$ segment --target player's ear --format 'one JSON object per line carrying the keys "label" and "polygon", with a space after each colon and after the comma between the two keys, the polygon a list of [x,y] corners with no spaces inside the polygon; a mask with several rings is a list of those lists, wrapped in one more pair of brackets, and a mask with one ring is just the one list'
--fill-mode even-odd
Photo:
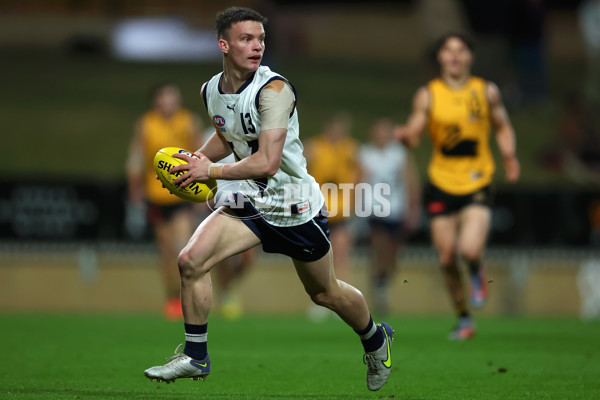
{"label": "player's ear", "polygon": [[229,46],[227,41],[223,38],[220,38],[218,42],[220,48],[224,54],[227,54],[229,50]]}

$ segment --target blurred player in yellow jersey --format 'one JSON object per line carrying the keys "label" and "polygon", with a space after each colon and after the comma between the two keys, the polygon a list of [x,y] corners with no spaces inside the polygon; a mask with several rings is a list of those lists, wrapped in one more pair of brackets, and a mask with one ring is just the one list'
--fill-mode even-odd
{"label": "blurred player in yellow jersey", "polygon": [[[328,218],[333,255],[334,269],[337,276],[346,281],[350,281],[350,268],[349,257],[354,239],[349,223],[354,211],[354,193],[353,186],[357,183],[360,176],[358,157],[358,144],[349,134],[352,122],[351,116],[343,112],[338,112],[325,124],[321,133],[308,141],[305,151],[308,172],[312,175],[322,188],[329,214]],[[311,319],[319,320],[328,315],[327,310],[312,305],[308,312]]]}
{"label": "blurred player in yellow jersey", "polygon": [[327,207],[330,214],[328,218],[336,275],[347,279],[349,274],[349,254],[352,246],[353,236],[348,224],[350,218],[354,212],[354,193],[353,186],[358,182],[360,175],[360,170],[358,158],[358,144],[349,134],[352,122],[350,115],[342,112],[336,114],[325,124],[322,133],[310,139],[305,150],[308,171],[322,187],[326,184],[333,184],[338,190],[325,190],[334,186],[329,185],[323,188]]}
{"label": "blurred player in yellow jersey", "polygon": [[164,84],[156,87],[152,94],[153,108],[140,117],[136,124],[130,145],[127,166],[130,203],[139,204],[145,201],[147,206],[147,220],[152,225],[154,234],[159,250],[166,300],[164,311],[166,317],[173,320],[182,318],[180,295],[180,281],[177,260],[179,250],[189,240],[195,224],[191,210],[192,204],[184,201],[169,193],[156,178],[153,166],[153,158],[157,151],[163,147],[174,146],[193,150],[201,145],[201,126],[198,117],[181,106],[181,95],[178,87],[172,84]]}
{"label": "blurred player in yellow jersey", "polygon": [[495,168],[489,143],[491,126],[495,131],[495,139],[503,159],[507,183],[513,183],[519,179],[520,166],[516,156],[515,134],[502,100],[498,87],[493,83],[470,75],[474,56],[472,42],[461,34],[451,34],[441,38],[436,47],[436,55],[440,68],[440,76],[419,89],[413,98],[413,108],[405,126],[396,127],[395,136],[409,147],[417,146],[423,131],[428,128],[433,145],[433,152],[429,165],[429,183],[425,196],[433,244],[437,251],[447,288],[458,316],[458,323],[449,338],[463,341],[474,336],[475,326],[471,317],[458,265],[459,256],[468,264],[471,280],[471,305],[476,308],[483,306],[487,296],[487,284],[482,263],[483,254],[491,223],[491,184]]}

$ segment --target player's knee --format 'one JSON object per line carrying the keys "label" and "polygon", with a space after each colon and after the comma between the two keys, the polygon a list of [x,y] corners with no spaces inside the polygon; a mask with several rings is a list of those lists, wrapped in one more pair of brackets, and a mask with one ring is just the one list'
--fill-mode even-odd
{"label": "player's knee", "polygon": [[457,257],[456,252],[452,249],[443,249],[438,251],[439,255],[438,253],[439,263],[443,266],[447,266],[456,264]]}
{"label": "player's knee", "polygon": [[201,276],[205,273],[203,263],[201,257],[194,256],[190,250],[185,248],[179,253],[178,260],[178,265],[181,278],[185,281],[185,280],[194,279]]}
{"label": "player's knee", "polygon": [[189,278],[193,274],[194,268],[194,263],[190,253],[188,250],[184,249],[179,253],[178,260],[178,265],[181,278],[184,279]]}
{"label": "player's knee", "polygon": [[478,262],[481,256],[479,249],[473,248],[465,248],[461,249],[461,256],[466,263],[469,264],[476,262]]}
{"label": "player's knee", "polygon": [[319,291],[321,292],[313,293],[309,293],[311,300],[316,304],[327,308],[331,308],[334,302],[333,296],[330,294],[324,291]]}

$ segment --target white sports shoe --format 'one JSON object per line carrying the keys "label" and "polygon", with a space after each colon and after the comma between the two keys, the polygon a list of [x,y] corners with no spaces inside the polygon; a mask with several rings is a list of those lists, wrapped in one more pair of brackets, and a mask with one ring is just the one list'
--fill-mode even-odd
{"label": "white sports shoe", "polygon": [[210,359],[208,354],[203,360],[195,360],[188,356],[182,353],[177,353],[177,352],[181,346],[180,344],[175,351],[175,355],[167,358],[167,363],[162,366],[154,366],[144,371],[144,375],[149,379],[153,381],[155,380],[159,382],[163,381],[169,383],[173,382],[179,378],[190,378],[194,380],[205,380],[206,376],[210,373]]}
{"label": "white sports shoe", "polygon": [[369,390],[374,391],[379,390],[386,382],[391,372],[392,361],[391,356],[391,343],[393,340],[393,329],[386,323],[376,324],[383,329],[385,340],[383,345],[376,351],[365,353],[363,361],[367,366],[367,385]]}

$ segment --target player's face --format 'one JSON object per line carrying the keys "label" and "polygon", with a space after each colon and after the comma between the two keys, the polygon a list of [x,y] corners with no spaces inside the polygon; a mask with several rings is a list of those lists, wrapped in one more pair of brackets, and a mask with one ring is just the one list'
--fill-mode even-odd
{"label": "player's face", "polygon": [[441,66],[442,73],[448,74],[454,77],[461,77],[470,74],[470,70],[473,60],[473,54],[466,44],[461,39],[454,37],[450,37],[444,44],[438,53],[438,60]]}
{"label": "player's face", "polygon": [[178,89],[174,87],[170,86],[166,86],[160,90],[157,94],[155,98],[155,106],[159,111],[165,115],[171,115],[175,113],[180,107],[181,103],[181,96]]}
{"label": "player's face", "polygon": [[223,51],[226,55],[226,59],[237,69],[252,72],[257,70],[260,65],[265,48],[265,32],[262,23],[255,21],[244,21],[233,24],[228,33],[226,39],[221,39],[219,43]]}
{"label": "player's face", "polygon": [[384,148],[393,138],[393,132],[391,123],[388,121],[379,121],[373,126],[372,131],[372,138],[373,142],[377,147]]}

